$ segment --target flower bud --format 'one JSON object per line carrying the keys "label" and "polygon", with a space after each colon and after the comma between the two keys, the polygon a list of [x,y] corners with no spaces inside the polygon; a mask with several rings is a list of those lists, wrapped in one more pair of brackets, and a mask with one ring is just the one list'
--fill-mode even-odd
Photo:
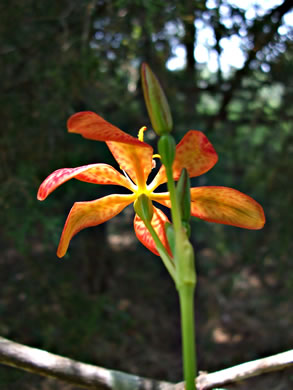
{"label": "flower bud", "polygon": [[158,135],[162,135],[168,133],[172,130],[173,124],[172,118],[169,106],[166,97],[162,88],[158,80],[147,64],[143,63],[141,69],[142,84],[144,96],[145,101],[149,116],[154,130]]}

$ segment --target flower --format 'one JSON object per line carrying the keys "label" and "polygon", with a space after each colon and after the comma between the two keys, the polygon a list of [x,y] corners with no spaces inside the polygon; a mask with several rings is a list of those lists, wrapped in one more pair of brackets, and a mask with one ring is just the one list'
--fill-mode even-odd
{"label": "flower", "polygon": [[[167,181],[163,164],[151,183],[147,184],[148,177],[154,166],[154,159],[153,148],[142,140],[145,127],[140,130],[138,139],[124,132],[94,113],[86,111],[75,114],[68,119],[68,132],[81,134],[85,138],[105,142],[124,173],[123,175],[110,165],[101,163],[82,166],[75,168],[66,168],[58,169],[46,178],[39,188],[37,198],[42,201],[53,191],[63,183],[73,178],[78,180],[95,184],[108,184],[126,187],[132,193],[128,194],[112,194],[89,202],[76,202],[70,211],[64,226],[57,252],[57,257],[63,257],[66,253],[70,242],[73,236],[83,229],[100,224],[109,220],[121,212],[125,207],[134,202],[141,194],[145,194],[151,201],[155,201],[167,207],[171,206],[168,192],[160,193],[154,192],[158,186]],[[232,188],[211,186],[191,188],[191,215],[207,221],[236,226],[249,229],[261,229],[266,221],[262,207],[250,197]],[[190,177],[195,177],[203,174],[209,170],[216,164],[218,157],[212,145],[202,132],[190,129],[176,147],[176,153],[173,168],[173,174],[174,180],[178,180],[182,169],[186,168]],[[153,215],[151,223],[166,249],[170,252],[164,226],[168,219],[164,212],[153,205]],[[149,250],[158,255],[154,241],[141,219],[135,214],[134,223],[134,229],[137,237]]]}

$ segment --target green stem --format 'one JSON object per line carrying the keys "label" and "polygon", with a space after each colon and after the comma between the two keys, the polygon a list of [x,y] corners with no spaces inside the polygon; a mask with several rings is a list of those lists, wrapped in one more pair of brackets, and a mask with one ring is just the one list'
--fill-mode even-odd
{"label": "green stem", "polygon": [[172,167],[169,167],[165,166],[166,173],[167,179],[167,184],[171,202],[171,211],[172,219],[174,227],[174,230],[177,231],[181,230],[182,226],[181,219],[181,215],[179,205],[177,199],[175,184],[174,182],[173,175]]}
{"label": "green stem", "polygon": [[174,281],[176,284],[176,273],[174,264],[171,258],[167,252],[159,237],[149,221],[144,221],[145,224],[151,235],[154,240],[157,249],[163,262]]}
{"label": "green stem", "polygon": [[180,305],[181,313],[181,326],[183,349],[183,368],[185,383],[185,390],[195,390],[195,381],[197,369],[195,349],[195,338],[194,315],[194,286],[192,285],[185,284],[180,287],[179,292]]}
{"label": "green stem", "polygon": [[172,219],[175,233],[175,248],[174,259],[176,267],[176,285],[179,295],[181,315],[182,349],[183,347],[183,368],[186,390],[195,390],[195,380],[197,372],[197,367],[195,351],[195,335],[194,312],[194,294],[196,279],[194,264],[188,264],[191,266],[186,266],[190,259],[185,258],[186,254],[185,239],[187,239],[182,227],[181,214],[174,181],[173,176],[172,167],[165,167],[166,171],[168,190],[170,195]]}
{"label": "green stem", "polygon": [[173,253],[175,268],[175,282],[179,295],[181,315],[182,340],[183,358],[183,367],[186,390],[195,390],[196,367],[195,348],[194,310],[194,291],[196,282],[196,278],[194,262],[194,252],[182,223],[182,211],[179,200],[173,177],[173,171],[172,167],[176,153],[175,146],[175,142],[172,136],[168,135],[163,135],[158,142],[158,149],[165,168],[168,189],[171,203],[171,209],[172,221],[174,229],[174,244]]}

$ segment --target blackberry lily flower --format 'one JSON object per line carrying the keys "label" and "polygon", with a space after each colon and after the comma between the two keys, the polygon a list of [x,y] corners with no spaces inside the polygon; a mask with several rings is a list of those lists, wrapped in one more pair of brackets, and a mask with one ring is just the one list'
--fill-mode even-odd
{"label": "blackberry lily flower", "polygon": [[[69,213],[61,236],[57,252],[57,257],[62,257],[66,254],[70,241],[74,235],[85,228],[98,225],[109,220],[121,212],[125,207],[134,202],[141,194],[145,194],[151,201],[155,201],[167,207],[171,206],[168,192],[160,193],[154,192],[158,186],[167,181],[164,165],[162,166],[151,183],[147,185],[147,179],[154,165],[153,158],[157,156],[153,154],[153,148],[142,140],[145,127],[140,130],[138,139],[129,135],[108,122],[93,112],[80,112],[70,117],[67,123],[69,132],[81,134],[85,138],[105,142],[125,175],[123,175],[110,165],[101,163],[87,165],[75,168],[66,168],[58,169],[46,178],[40,187],[37,196],[39,200],[43,200],[60,185],[73,178],[78,180],[95,184],[108,184],[126,187],[132,193],[128,194],[113,194],[92,201],[75,203]],[[207,221],[236,226],[249,229],[261,229],[266,221],[262,207],[250,197],[234,189],[225,187],[199,187],[191,189],[191,215]],[[203,174],[209,170],[216,164],[218,157],[212,145],[201,131],[189,130],[177,146],[173,170],[174,180],[178,180],[182,169],[186,168],[190,177],[195,177]],[[135,214],[134,223],[134,228],[137,238],[150,250],[158,256],[157,249],[153,239],[139,216]],[[168,219],[166,215],[159,209],[153,206],[153,215],[151,223],[166,249],[170,253],[164,226]]]}

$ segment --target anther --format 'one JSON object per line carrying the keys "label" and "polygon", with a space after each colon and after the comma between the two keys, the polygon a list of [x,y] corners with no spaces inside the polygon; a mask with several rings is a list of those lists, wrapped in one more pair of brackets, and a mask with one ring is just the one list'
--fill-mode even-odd
{"label": "anther", "polygon": [[144,142],[144,132],[148,129],[146,128],[148,127],[145,126],[141,127],[141,128],[138,133],[138,137],[139,141]]}
{"label": "anther", "polygon": [[152,169],[156,168],[156,161],[153,159],[157,158],[161,159],[161,156],[159,154],[156,154],[152,155]]}

